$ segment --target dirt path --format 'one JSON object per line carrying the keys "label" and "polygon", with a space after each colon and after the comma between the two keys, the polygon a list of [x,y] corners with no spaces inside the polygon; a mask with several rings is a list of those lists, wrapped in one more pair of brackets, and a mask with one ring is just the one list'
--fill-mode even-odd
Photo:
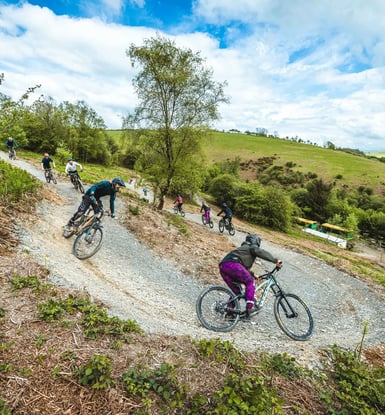
{"label": "dirt path", "polygon": [[[365,284],[317,260],[280,247],[268,241],[263,241],[263,246],[284,261],[284,267],[279,278],[286,291],[296,293],[311,306],[315,322],[315,329],[311,340],[306,342],[295,342],[281,332],[273,318],[271,297],[263,311],[254,320],[253,324],[240,323],[231,333],[221,334],[208,331],[200,326],[195,313],[195,300],[203,286],[196,279],[184,273],[170,261],[157,255],[138,240],[123,226],[120,219],[104,218],[105,237],[101,250],[89,260],[79,261],[71,254],[73,239],[63,239],[62,228],[79,204],[81,197],[68,181],[58,179],[58,185],[48,184],[49,188],[58,195],[58,203],[43,201],[38,208],[38,220],[33,224],[20,224],[21,249],[28,250],[33,257],[50,270],[50,278],[54,283],[79,290],[85,290],[94,298],[101,300],[109,307],[111,314],[135,320],[148,333],[163,333],[173,335],[189,335],[194,338],[219,338],[231,341],[240,349],[251,350],[257,348],[276,353],[287,353],[296,356],[298,360],[310,365],[317,364],[319,356],[318,351],[332,344],[337,344],[344,347],[355,347],[360,342],[363,322],[369,321],[369,333],[366,338],[366,346],[385,342],[385,305],[380,296]],[[44,173],[19,159],[12,163],[23,168],[42,180]],[[200,216],[186,213],[186,219],[200,223]],[[245,237],[238,231],[232,239],[238,245]],[[122,198],[118,196],[117,214],[123,214]],[[6,154],[1,152],[1,157],[7,159]]]}

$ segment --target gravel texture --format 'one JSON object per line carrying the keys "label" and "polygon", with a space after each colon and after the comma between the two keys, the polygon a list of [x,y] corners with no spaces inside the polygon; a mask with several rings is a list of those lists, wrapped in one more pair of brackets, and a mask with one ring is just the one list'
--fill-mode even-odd
{"label": "gravel texture", "polygon": [[[379,292],[362,282],[315,259],[281,247],[267,240],[263,240],[263,246],[285,262],[278,278],[285,290],[296,294],[306,301],[311,308],[315,324],[313,336],[307,342],[297,342],[287,337],[279,328],[274,319],[272,304],[273,298],[269,297],[264,309],[249,323],[239,323],[230,333],[217,333],[209,331],[200,325],[195,312],[195,302],[204,285],[191,275],[187,275],[173,262],[158,255],[135,237],[123,225],[123,218],[113,219],[107,216],[104,220],[104,235],[103,246],[97,254],[88,260],[80,261],[72,255],[72,239],[65,239],[62,235],[63,226],[80,203],[81,196],[68,181],[59,178],[57,185],[46,184],[57,196],[56,201],[42,201],[38,207],[38,219],[32,223],[21,223],[18,229],[22,250],[28,251],[32,257],[49,269],[51,282],[71,288],[87,291],[92,298],[99,299],[109,308],[111,315],[136,320],[147,333],[161,333],[173,335],[188,335],[194,338],[218,338],[231,341],[238,349],[251,350],[258,348],[269,352],[290,354],[306,365],[311,366],[319,364],[320,351],[335,343],[343,347],[355,348],[361,340],[364,321],[369,321],[369,332],[365,339],[365,346],[370,346],[385,342],[385,304]],[[13,164],[25,169],[43,181],[43,172],[23,161],[16,160]],[[237,246],[245,237],[238,230],[232,240]],[[200,215],[186,213],[186,219],[200,223]],[[118,196],[116,213],[124,211],[122,198]],[[271,264],[261,264],[262,269],[271,269]],[[217,232],[215,227],[212,231],[207,228],[207,232]],[[7,158],[5,153],[0,153],[3,158]]]}

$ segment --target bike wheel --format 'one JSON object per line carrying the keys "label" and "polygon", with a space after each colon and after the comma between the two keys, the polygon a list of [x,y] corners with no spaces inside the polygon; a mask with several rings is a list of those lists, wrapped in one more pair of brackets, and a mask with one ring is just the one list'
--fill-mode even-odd
{"label": "bike wheel", "polygon": [[[233,292],[228,288],[221,286],[211,286],[201,292],[196,302],[196,312],[199,320],[203,326],[210,330],[218,332],[227,332],[234,328],[238,322],[240,317],[240,307],[239,300],[235,298],[231,301],[234,303],[234,308],[229,307],[230,300],[235,297],[234,296]],[[229,318],[228,314],[232,310],[237,310],[237,313],[235,313]]]}
{"label": "bike wheel", "polygon": [[52,174],[51,177],[53,183],[56,184],[57,184],[57,180],[55,176],[55,175]]}
{"label": "bike wheel", "polygon": [[202,223],[204,225],[206,225],[206,221],[205,216],[203,213],[201,217]]}
{"label": "bike wheel", "polygon": [[182,217],[185,217],[185,213],[184,210],[180,210],[180,213]]}
{"label": "bike wheel", "polygon": [[73,245],[73,254],[79,259],[85,259],[89,258],[99,251],[102,243],[103,236],[103,232],[101,228],[96,227],[88,227],[81,232],[76,238]]}
{"label": "bike wheel", "polygon": [[303,300],[296,295],[292,294],[284,294],[278,297],[277,297],[274,303],[274,315],[279,326],[286,335],[295,340],[303,341],[309,339],[312,333],[314,325],[313,318],[309,308]]}
{"label": "bike wheel", "polygon": [[224,222],[223,219],[221,219],[218,224],[220,233],[223,233],[225,225],[224,226]]}
{"label": "bike wheel", "polygon": [[82,180],[78,180],[78,188],[81,193],[84,193],[85,191],[84,187],[81,181]]}
{"label": "bike wheel", "polygon": [[235,235],[235,228],[233,224],[232,225],[232,221],[229,225],[228,229],[229,233],[231,236]]}
{"label": "bike wheel", "polygon": [[210,219],[209,223],[209,227],[212,229],[214,226],[214,224],[212,220]]}

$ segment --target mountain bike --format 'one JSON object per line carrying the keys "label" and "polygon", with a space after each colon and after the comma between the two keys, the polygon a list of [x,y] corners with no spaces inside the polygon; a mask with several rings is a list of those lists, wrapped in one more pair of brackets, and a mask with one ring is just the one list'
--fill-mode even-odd
{"label": "mountain bike", "polygon": [[47,183],[54,182],[52,183],[57,184],[57,180],[55,175],[52,169],[50,168],[45,170],[45,178],[47,182]]}
{"label": "mountain bike", "polygon": [[99,212],[91,216],[83,223],[82,228],[79,232],[73,244],[73,253],[77,258],[82,260],[89,258],[98,252],[101,247],[103,238],[103,232],[102,227],[101,220],[105,212],[102,210]]}
{"label": "mountain bike", "polygon": [[232,222],[227,219],[222,217],[219,221],[218,224],[220,233],[224,233],[224,229],[228,230],[228,231],[231,236],[235,235],[235,228]]}
{"label": "mountain bike", "polygon": [[179,214],[183,217],[185,217],[185,213],[183,209],[184,208],[180,208],[180,210],[177,205],[174,205],[173,209],[175,214],[181,213]]}
{"label": "mountain bike", "polygon": [[[257,277],[262,280],[256,288],[255,310],[254,315],[259,313],[264,305],[268,294],[271,290],[275,298],[273,307],[274,315],[278,325],[285,334],[294,340],[303,341],[309,339],[312,334],[314,325],[312,314],[308,306],[301,298],[294,294],[284,292],[277,280],[276,275],[280,268],[276,267],[273,270]],[[237,324],[246,314],[246,307],[244,287],[239,283],[240,290],[240,294],[236,294],[227,287],[221,286],[209,286],[200,293],[196,302],[196,312],[199,320],[203,326],[210,330],[218,332],[227,332],[233,329]]]}
{"label": "mountain bike", "polygon": [[214,227],[214,223],[209,215],[209,220],[207,223],[206,216],[205,214],[202,214],[202,221],[203,225],[207,225],[208,224],[210,228],[213,228]]}
{"label": "mountain bike", "polygon": [[69,173],[70,179],[76,190],[78,190],[82,193],[86,192],[85,191],[84,187],[80,178],[80,177],[77,172],[73,172],[75,173]]}
{"label": "mountain bike", "polygon": [[9,147],[9,159],[12,160],[16,160],[16,152],[14,147]]}

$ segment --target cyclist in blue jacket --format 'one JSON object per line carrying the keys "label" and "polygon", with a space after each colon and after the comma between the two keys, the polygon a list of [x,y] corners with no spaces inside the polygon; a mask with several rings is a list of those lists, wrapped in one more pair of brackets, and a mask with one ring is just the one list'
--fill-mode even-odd
{"label": "cyclist in blue jacket", "polygon": [[110,196],[110,207],[111,217],[114,218],[115,216],[115,208],[114,203],[116,198],[116,194],[119,190],[120,187],[126,187],[125,183],[121,178],[117,177],[111,181],[102,181],[97,183],[93,185],[87,190],[83,196],[82,201],[74,215],[72,216],[67,225],[68,227],[72,227],[77,219],[84,214],[91,204],[95,214],[99,213],[102,208],[102,203],[100,198],[104,196]]}
{"label": "cyclist in blue jacket", "polygon": [[216,215],[219,216],[223,213],[225,214],[223,217],[223,218],[225,221],[227,220],[229,224],[231,223],[233,214],[231,209],[228,207],[226,203],[223,203],[221,206],[221,211]]}

